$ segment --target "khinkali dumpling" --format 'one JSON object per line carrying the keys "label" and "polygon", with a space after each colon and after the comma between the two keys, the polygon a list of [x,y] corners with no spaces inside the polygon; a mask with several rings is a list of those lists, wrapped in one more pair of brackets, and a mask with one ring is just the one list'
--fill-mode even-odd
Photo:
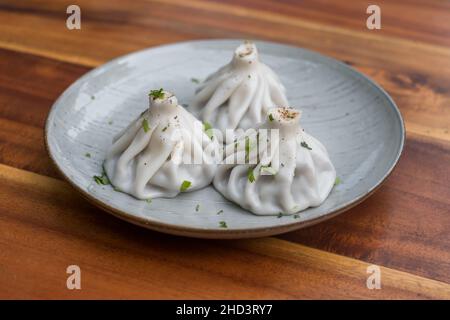
{"label": "khinkali dumpling", "polygon": [[317,140],[303,131],[299,124],[300,111],[290,108],[273,108],[268,113],[267,120],[255,130],[233,143],[226,146],[224,164],[219,165],[213,183],[215,187],[223,196],[258,215],[292,214],[313,206],[319,206],[326,198],[334,185],[336,173],[333,165],[324,146]]}
{"label": "khinkali dumpling", "polygon": [[273,107],[288,105],[284,87],[277,76],[271,68],[259,61],[258,50],[252,42],[245,42],[236,49],[231,62],[212,74],[203,82],[190,106],[190,110],[205,122],[209,123],[224,134],[226,129],[233,129],[240,128],[244,129],[253,128],[265,118],[269,109]]}
{"label": "khinkali dumpling", "polygon": [[150,108],[144,112],[113,140],[113,144],[107,155],[104,167],[106,173],[114,187],[139,199],[145,199],[161,197],[173,197],[181,192],[190,191],[202,188],[211,183],[217,166],[215,159],[219,145],[204,132],[202,123],[177,103],[177,98],[169,92],[161,90],[152,90],[149,96]]}

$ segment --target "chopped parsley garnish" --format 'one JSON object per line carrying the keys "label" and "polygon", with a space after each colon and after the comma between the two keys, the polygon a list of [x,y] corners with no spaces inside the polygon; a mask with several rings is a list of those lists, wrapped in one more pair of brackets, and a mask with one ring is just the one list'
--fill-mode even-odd
{"label": "chopped parsley garnish", "polygon": [[150,204],[151,202],[152,204],[152,198],[149,198],[145,200],[146,202]]}
{"label": "chopped parsley garnish", "polygon": [[105,172],[103,172],[101,176],[93,176],[94,181],[98,184],[101,185],[106,185],[110,184],[110,182]]}
{"label": "chopped parsley garnish", "polygon": [[89,153],[85,153],[85,157],[90,158],[91,158],[91,154]]}
{"label": "chopped parsley garnish", "polygon": [[294,219],[298,219],[300,217],[299,214],[295,214],[293,217]]}
{"label": "chopped parsley garnish", "polygon": [[195,211],[198,212],[200,207],[200,204],[197,204],[195,208]]}
{"label": "chopped parsley garnish", "polygon": [[117,187],[113,186],[113,190],[117,192],[123,192]]}
{"label": "chopped parsley garnish", "polygon": [[204,130],[206,131],[212,129],[211,123],[210,125],[208,122],[204,122],[203,125]]}
{"label": "chopped parsley garnish", "polygon": [[163,128],[162,131],[163,132],[165,132],[167,130],[168,126],[167,126]]}
{"label": "chopped parsley garnish", "polygon": [[270,122],[274,121],[274,118],[272,114],[269,114],[268,118]]}
{"label": "chopped parsley garnish", "polygon": [[252,183],[255,181],[255,177],[254,175],[253,168],[249,168],[247,175],[249,181]]}
{"label": "chopped parsley garnish", "polygon": [[208,122],[204,122],[203,125],[204,132],[205,132],[208,137],[212,140],[213,138],[213,130],[212,132],[213,127]]}
{"label": "chopped parsley garnish", "polygon": [[142,122],[142,127],[145,133],[147,133],[150,129],[150,127],[147,119],[144,118]]}
{"label": "chopped parsley garnish", "polygon": [[342,183],[341,179],[338,177],[336,177],[335,181],[334,186],[336,186]]}
{"label": "chopped parsley garnish", "polygon": [[305,141],[302,141],[301,144],[301,146],[309,150],[313,150],[312,149]]}
{"label": "chopped parsley garnish", "polygon": [[91,97],[92,100],[95,100],[95,96],[93,94]]}
{"label": "chopped parsley garnish", "polygon": [[113,123],[112,119],[111,121],[110,119],[108,122],[109,125],[112,125]]}
{"label": "chopped parsley garnish", "polygon": [[217,213],[217,215],[219,215],[224,212],[223,210],[219,210]]}
{"label": "chopped parsley garnish", "polygon": [[200,80],[196,78],[191,78],[191,82],[198,84],[200,83]]}
{"label": "chopped parsley garnish", "polygon": [[191,186],[191,182],[186,180],[184,180],[181,185],[180,187],[180,191],[183,192],[184,192]]}
{"label": "chopped parsley garnish", "polygon": [[227,223],[224,221],[220,221],[219,223],[219,227],[222,228],[228,228]]}
{"label": "chopped parsley garnish", "polygon": [[164,97],[164,95],[163,88],[158,89],[160,90],[151,90],[149,94],[149,96],[151,96],[154,100],[157,99],[163,99]]}
{"label": "chopped parsley garnish", "polygon": [[279,212],[278,216],[276,217],[281,218],[283,217],[283,213]]}
{"label": "chopped parsley garnish", "polygon": [[277,171],[272,167],[268,165],[264,166],[261,166],[260,171],[262,175],[276,175]]}
{"label": "chopped parsley garnish", "polygon": [[250,145],[250,140],[249,136],[246,136],[245,139],[245,162],[248,163],[249,161]]}

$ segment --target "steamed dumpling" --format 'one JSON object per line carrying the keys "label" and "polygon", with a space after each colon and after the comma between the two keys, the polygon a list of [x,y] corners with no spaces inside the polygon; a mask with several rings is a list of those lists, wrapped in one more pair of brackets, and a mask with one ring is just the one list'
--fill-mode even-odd
{"label": "steamed dumpling", "polygon": [[292,214],[313,206],[318,206],[326,199],[334,184],[336,176],[336,172],[325,148],[320,142],[303,131],[299,124],[300,112],[290,108],[274,108],[269,111],[267,119],[258,129],[232,144],[226,145],[224,164],[219,165],[213,183],[216,189],[226,198],[258,215]]}
{"label": "steamed dumpling", "polygon": [[255,44],[246,42],[237,48],[230,63],[224,66],[207,78],[198,90],[190,107],[193,113],[197,115],[201,120],[210,124],[224,133],[226,129],[233,129],[240,128],[244,129],[253,128],[265,118],[269,109],[276,106],[284,106],[288,105],[284,87],[275,72],[266,65],[259,61],[258,53]]}
{"label": "steamed dumpling", "polygon": [[161,197],[173,197],[181,192],[197,190],[206,186],[211,183],[217,166],[214,159],[218,146],[216,141],[209,138],[203,130],[203,124],[177,103],[177,99],[172,93],[160,90],[152,91],[154,95],[150,97],[150,108],[144,112],[121,133],[114,139],[113,144],[108,153],[104,165],[105,171],[114,187],[139,199],[145,199]]}

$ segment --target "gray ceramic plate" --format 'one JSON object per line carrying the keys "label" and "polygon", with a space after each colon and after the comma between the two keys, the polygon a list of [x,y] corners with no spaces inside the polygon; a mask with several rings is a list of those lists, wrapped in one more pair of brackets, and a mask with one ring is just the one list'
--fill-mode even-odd
{"label": "gray ceramic plate", "polygon": [[[256,216],[226,200],[210,186],[202,190],[184,194],[172,199],[154,199],[151,204],[114,191],[111,186],[101,186],[94,183],[92,176],[101,173],[101,166],[113,135],[123,128],[147,107],[149,89],[162,87],[175,93],[181,103],[188,104],[193,96],[196,85],[191,78],[203,79],[210,73],[229,61],[235,48],[241,42],[237,40],[213,40],[185,42],[147,49],[118,58],[87,73],[67,89],[53,105],[46,124],[46,141],[50,156],[63,176],[89,200],[116,216],[128,221],[151,229],[174,234],[206,238],[242,238],[272,235],[290,231],[322,221],[348,209],[365,199],[384,181],[398,161],[404,142],[404,126],[399,110],[387,93],[367,77],[339,62],[316,53],[295,47],[266,42],[256,42],[262,60],[276,71],[287,88],[288,98],[292,105],[303,110],[302,124],[306,131],[319,139],[327,148],[341,180],[321,206],[303,211],[298,217],[292,216],[277,217],[269,216]],[[228,229],[220,228],[219,221],[226,221]]]}

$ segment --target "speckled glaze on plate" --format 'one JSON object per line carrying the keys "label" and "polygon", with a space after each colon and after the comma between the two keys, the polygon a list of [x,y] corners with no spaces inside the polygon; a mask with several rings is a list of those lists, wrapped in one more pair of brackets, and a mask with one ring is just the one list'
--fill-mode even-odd
{"label": "speckled glaze on plate", "polygon": [[[402,152],[405,134],[403,120],[397,107],[387,93],[367,77],[338,61],[304,49],[268,42],[256,42],[262,61],[276,71],[287,90],[287,96],[291,105],[303,110],[301,123],[305,130],[322,142],[327,149],[341,181],[322,205],[302,211],[298,216],[257,216],[227,201],[211,186],[198,191],[182,194],[172,199],[153,199],[152,203],[137,200],[126,194],[114,191],[111,186],[96,185],[92,177],[101,173],[106,151],[114,135],[127,125],[148,106],[148,90],[162,87],[175,93],[182,104],[190,104],[197,84],[190,79],[203,79],[212,72],[229,61],[240,40],[207,40],[185,42],[142,50],[116,59],[87,73],[68,88],[55,102],[48,116],[45,131],[47,148],[51,158],[64,177],[91,202],[122,219],[158,231],[180,235],[204,238],[244,238],[266,236],[292,231],[330,218],[361,202],[376,190],[392,171]],[[225,221],[228,227],[222,229],[220,221]]]}

